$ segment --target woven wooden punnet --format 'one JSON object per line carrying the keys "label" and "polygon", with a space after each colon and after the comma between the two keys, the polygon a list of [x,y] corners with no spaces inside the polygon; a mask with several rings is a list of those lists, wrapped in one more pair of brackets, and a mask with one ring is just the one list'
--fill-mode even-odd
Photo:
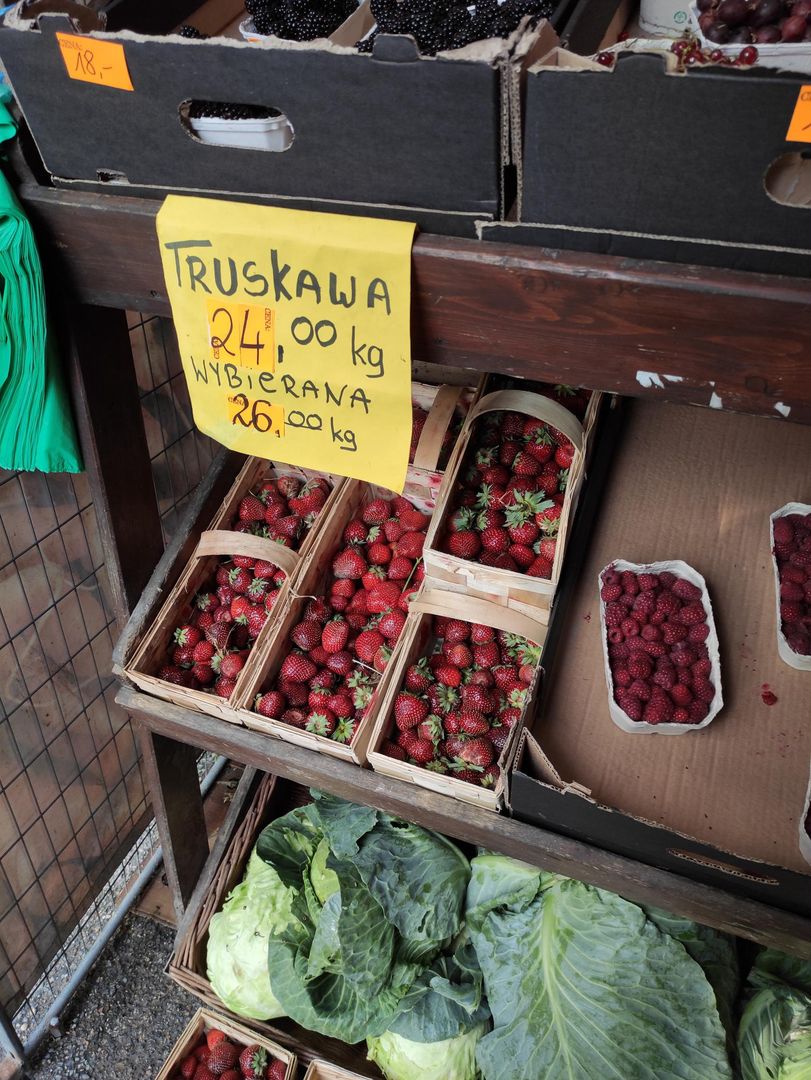
{"label": "woven wooden punnet", "polygon": [[[275,685],[291,630],[301,620],[310,598],[324,596],[331,576],[332,555],[340,548],[344,528],[351,519],[357,516],[364,505],[375,497],[392,498],[392,492],[360,481],[347,481],[320,533],[318,544],[306,561],[275,623],[273,630],[263,641],[261,651],[255,648],[250,678],[243,681],[234,702],[239,722],[252,729],[295,744],[319,750],[332,756],[360,764],[366,761],[366,751],[373,729],[377,703],[388,675],[396,662],[402,639],[397,643],[386,671],[381,677],[366,716],[360,721],[352,744],[344,744],[253,712],[252,706],[257,695]],[[414,505],[427,514],[431,512],[423,499],[413,498]]]}
{"label": "woven wooden punnet", "polygon": [[[299,554],[269,539],[229,530],[212,530],[202,534],[191,560],[170,593],[124,671],[126,678],[154,696],[233,722],[240,722],[232,704],[238,700],[243,687],[252,681],[256,655],[272,632],[278,610],[283,609],[286,595],[295,582],[304,561]],[[214,576],[221,556],[240,555],[267,560],[281,567],[288,574],[275,607],[257,638],[248,660],[237,679],[235,691],[227,701],[215,694],[176,685],[160,679],[155,674],[167,660],[168,647],[173,628],[186,622],[192,614],[194,597]]]}
{"label": "woven wooden punnet", "polygon": [[498,810],[503,801],[507,771],[512,761],[525,718],[533,708],[540,682],[541,668],[539,664],[528,690],[521,718],[514,726],[498,760],[501,774],[495,788],[488,789],[393,758],[380,752],[380,745],[394,732],[394,699],[401,688],[407,666],[432,650],[432,615],[439,615],[479,623],[520,635],[537,644],[543,645],[548,630],[543,623],[519,611],[472,596],[427,589],[411,602],[409,616],[402,636],[396,668],[391,669],[380,705],[368,753],[368,760],[375,771],[487,809]]}
{"label": "woven wooden punnet", "polygon": [[406,498],[419,498],[424,500],[433,508],[436,504],[444,473],[444,466],[440,468],[440,460],[445,434],[456,418],[465,418],[479,397],[485,379],[481,379],[477,387],[448,384],[436,385],[420,382],[412,382],[411,401],[429,413],[415,450],[413,463],[408,466],[405,488],[403,493]]}
{"label": "woven wooden punnet", "polygon": [[209,1030],[216,1029],[223,1031],[229,1039],[242,1048],[255,1044],[259,1045],[275,1058],[286,1063],[285,1080],[295,1080],[297,1069],[297,1056],[277,1043],[259,1035],[253,1030],[228,1018],[224,1015],[202,1007],[196,1013],[174,1047],[165,1063],[154,1080],[172,1080],[178,1073],[179,1066],[183,1060]]}
{"label": "woven wooden punnet", "polygon": [[329,1062],[318,1059],[314,1059],[310,1064],[305,1075],[304,1080],[365,1080],[359,1074],[345,1070],[334,1065]]}
{"label": "woven wooden punnet", "polygon": [[[517,390],[502,390],[483,396],[470,411],[445,474],[425,548],[426,574],[437,587],[481,597],[503,605],[521,608],[550,607],[560,576],[567,538],[585,475],[588,441],[600,405],[600,395],[592,395],[584,425],[565,407],[545,396]],[[485,566],[451,555],[439,549],[444,538],[446,522],[453,508],[453,499],[468,449],[475,435],[477,420],[486,413],[495,411],[516,411],[544,421],[567,437],[576,449],[570,470],[565,500],[559,521],[558,540],[551,579],[536,578],[520,572]]]}

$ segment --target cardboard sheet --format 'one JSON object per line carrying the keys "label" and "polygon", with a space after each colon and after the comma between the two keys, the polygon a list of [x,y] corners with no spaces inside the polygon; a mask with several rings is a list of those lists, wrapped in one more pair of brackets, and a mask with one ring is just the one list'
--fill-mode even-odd
{"label": "cardboard sheet", "polygon": [[[537,717],[533,732],[564,781],[581,783],[601,803],[687,834],[723,850],[811,874],[798,848],[798,827],[804,804],[811,756],[811,673],[789,669],[777,655],[768,515],[789,500],[808,501],[811,496],[811,429],[800,425],[682,406],[638,402],[629,410],[627,430],[615,462],[612,478],[562,637],[545,714]],[[617,557],[640,562],[680,558],[694,566],[707,579],[720,640],[725,707],[709,727],[677,739],[654,736],[641,739],[618,730],[609,717],[604,679],[596,578],[600,569]],[[777,700],[770,706],[763,701],[764,683]]]}

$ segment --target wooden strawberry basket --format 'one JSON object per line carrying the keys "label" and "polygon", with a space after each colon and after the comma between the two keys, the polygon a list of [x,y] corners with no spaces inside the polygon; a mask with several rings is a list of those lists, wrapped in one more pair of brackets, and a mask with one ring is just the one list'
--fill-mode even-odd
{"label": "wooden strawberry basket", "polygon": [[[593,394],[584,425],[564,406],[542,395],[516,390],[500,390],[482,397],[470,411],[443,480],[425,548],[426,575],[440,588],[477,596],[508,607],[550,608],[560,576],[569,532],[585,475],[589,436],[593,429],[602,395]],[[547,578],[534,577],[519,571],[483,565],[439,550],[444,540],[462,470],[467,464],[468,450],[475,441],[477,422],[485,413],[513,411],[541,420],[565,436],[573,444],[574,452],[557,533],[557,543],[551,576]]]}
{"label": "wooden strawberry basket", "polygon": [[[257,655],[272,632],[279,610],[284,608],[284,602],[303,565],[302,555],[271,540],[249,534],[213,529],[202,534],[192,557],[129,661],[124,668],[124,676],[140,688],[157,697],[233,722],[240,723],[234,708],[244,687],[252,683]],[[234,692],[228,700],[211,693],[174,684],[159,678],[156,674],[167,660],[173,628],[183,624],[192,616],[195,595],[214,579],[221,557],[234,555],[266,560],[279,566],[287,575],[275,607],[258,635],[248,660],[237,678]]]}
{"label": "wooden strawberry basket", "polygon": [[[412,403],[427,411],[428,415],[416,447],[413,461],[408,467],[405,487],[403,493],[406,498],[419,498],[424,500],[433,508],[436,504],[447,462],[440,466],[445,435],[455,420],[464,419],[480,396],[485,379],[483,378],[476,387],[450,384],[434,385],[413,381],[411,391]],[[451,447],[448,464],[454,454]]]}
{"label": "wooden strawberry basket", "polygon": [[245,462],[209,526],[211,530],[231,529],[238,515],[239,504],[244,497],[255,492],[264,481],[290,475],[305,483],[314,479],[326,479],[332,489],[312,528],[307,533],[298,549],[299,556],[304,558],[316,543],[319,530],[331,512],[345,482],[344,478],[333,474],[306,469],[276,461],[272,461],[256,457],[250,457]]}
{"label": "wooden strawberry basket", "polygon": [[154,1080],[171,1080],[180,1075],[179,1068],[182,1062],[210,1030],[220,1030],[241,1049],[254,1044],[261,1046],[273,1057],[284,1062],[286,1066],[285,1080],[295,1080],[297,1069],[297,1056],[277,1043],[259,1035],[249,1028],[219,1013],[202,1007],[196,1013],[178,1040],[165,1063]]}
{"label": "wooden strawberry basket", "polygon": [[326,1061],[320,1060],[313,1060],[310,1064],[305,1075],[304,1080],[362,1080],[359,1074],[345,1070]]}
{"label": "wooden strawberry basket", "polygon": [[[252,709],[257,695],[276,685],[291,630],[302,618],[310,599],[325,596],[332,578],[331,569],[332,556],[341,548],[343,530],[348,522],[358,515],[365,504],[376,497],[392,498],[392,492],[363,482],[351,480],[344,485],[328,519],[320,530],[318,544],[306,560],[271,631],[263,640],[261,649],[254,649],[250,677],[243,681],[233,699],[238,721],[248,728],[358,764],[365,764],[367,748],[373,731],[376,707],[389,673],[394,666],[401,647],[402,637],[398,641],[386,671],[382,674],[367,712],[359,724],[351,744],[346,744],[262,715]],[[427,515],[431,512],[425,500],[415,497],[411,501]]]}
{"label": "wooden strawberry basket", "polygon": [[368,753],[368,761],[375,771],[490,810],[498,810],[503,803],[507,774],[526,718],[533,709],[541,679],[541,663],[537,666],[533,680],[528,687],[521,718],[512,728],[507,742],[497,760],[501,776],[495,786],[487,789],[389,756],[381,752],[382,743],[391,737],[395,729],[394,703],[403,683],[406,669],[420,657],[433,653],[432,616],[437,615],[479,624],[521,635],[542,647],[548,630],[545,625],[523,613],[474,596],[444,592],[428,588],[412,601],[406,627],[401,638],[396,665],[390,665]]}

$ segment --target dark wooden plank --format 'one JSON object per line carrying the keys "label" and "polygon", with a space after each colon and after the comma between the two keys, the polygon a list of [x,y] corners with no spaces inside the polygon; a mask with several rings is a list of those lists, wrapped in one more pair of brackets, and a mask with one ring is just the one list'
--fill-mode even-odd
{"label": "dark wooden plank", "polygon": [[223,447],[216,455],[208,471],[194,492],[182,515],[174,534],[154,569],[114,647],[112,655],[115,671],[125,667],[127,658],[146,626],[190,559],[202,529],[208,524],[221,504],[237,473],[244,463],[245,457]]}
{"label": "dark wooden plank", "polygon": [[162,847],[165,872],[173,895],[176,918],[180,922],[202,871],[209,853],[207,832],[196,764],[197,752],[194,746],[154,732],[142,724],[137,724],[139,741],[154,814]]}
{"label": "dark wooden plank", "polygon": [[185,908],[184,915],[178,922],[175,939],[176,948],[187,933],[190,925],[195,921],[204,902],[213,878],[216,874],[236,830],[250,805],[261,775],[257,768],[245,767],[236,790],[231,799],[227,814],[218,832],[214,845]]}
{"label": "dark wooden plank", "polygon": [[[414,244],[414,354],[440,363],[579,384],[630,395],[654,397],[811,422],[811,282],[798,279],[423,235]],[[24,183],[19,192],[44,244],[60,258],[63,277],[85,302],[169,314],[154,224],[158,201],[48,189]]]}
{"label": "dark wooden plank", "polygon": [[136,602],[163,551],[162,531],[133,364],[125,312],[107,308],[75,306],[60,325],[83,455],[89,478],[117,619],[122,626]]}
{"label": "dark wooden plank", "polygon": [[701,885],[676,875],[593,847],[587,844],[504,817],[296,746],[249,731],[122,687],[116,697],[120,704],[156,732],[171,739],[184,740],[237,761],[325,790],[350,800],[377,807],[450,836],[616,892],[637,903],[656,904],[681,916],[811,959],[811,920],[764,904],[736,897],[721,889]]}

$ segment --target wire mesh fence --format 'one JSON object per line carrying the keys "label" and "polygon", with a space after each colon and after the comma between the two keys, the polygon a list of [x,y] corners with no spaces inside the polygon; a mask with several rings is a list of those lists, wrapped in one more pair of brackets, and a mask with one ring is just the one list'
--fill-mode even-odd
{"label": "wire mesh fence", "polygon": [[[136,743],[128,716],[115,704],[111,657],[115,624],[95,511],[85,476],[0,472],[0,1001],[23,1039],[44,1015],[106,923],[127,883],[147,864],[157,844]],[[171,323],[130,315],[130,336],[165,540],[173,534],[181,511],[212,459],[211,443],[195,431]]]}

